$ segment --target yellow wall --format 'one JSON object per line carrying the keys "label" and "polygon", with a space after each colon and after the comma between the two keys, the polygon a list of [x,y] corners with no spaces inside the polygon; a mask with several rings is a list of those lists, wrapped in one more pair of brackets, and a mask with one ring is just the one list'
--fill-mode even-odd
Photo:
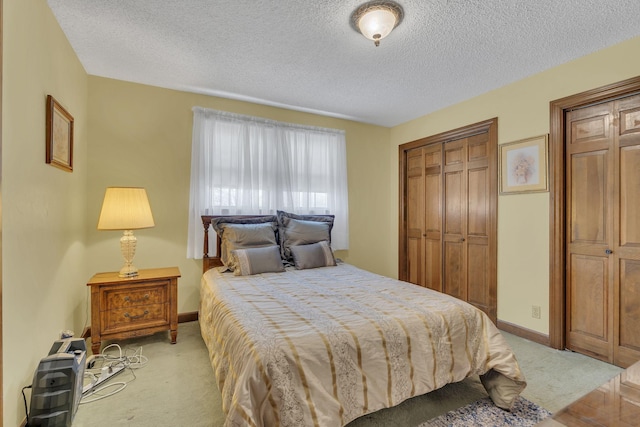
{"label": "yellow wall", "polygon": [[198,310],[201,261],[186,259],[190,170],[193,116],[192,107],[198,106],[301,124],[342,129],[346,131],[350,213],[350,250],[336,254],[348,262],[379,273],[393,275],[397,267],[384,249],[394,237],[386,226],[391,220],[387,205],[392,178],[388,169],[389,147],[389,129],[355,122],[219,98],[164,89],[97,77],[89,77],[89,126],[91,134],[88,161],[88,263],[92,271],[111,271],[119,269],[122,263],[119,248],[120,233],[95,229],[104,191],[107,186],[146,186],[156,224],[154,228],[135,231],[139,241],[134,264],[139,268],[145,268],[177,265],[183,275],[179,282],[178,310],[182,313]]}
{"label": "yellow wall", "polygon": [[[498,144],[549,133],[549,102],[560,98],[640,75],[640,37],[628,41],[482,95],[398,126],[391,129],[391,144],[396,153],[390,164],[393,179],[391,200],[398,201],[398,164],[397,145],[498,116]],[[549,282],[549,193],[500,196],[498,202],[498,319],[506,321],[547,335],[549,330],[548,316]],[[531,314],[531,305],[542,306],[542,319],[532,319]],[[397,257],[397,246],[389,250],[389,257]],[[395,222],[392,227],[398,228],[397,215],[390,215]]]}
{"label": "yellow wall", "polygon": [[[87,278],[85,239],[87,159],[87,121],[88,81],[87,76],[45,2],[41,0],[4,0],[3,117],[2,195],[3,209],[3,352],[4,426],[15,426],[25,417],[21,393],[22,387],[31,384],[34,370],[64,329],[73,329],[79,336],[85,321],[86,282]],[[53,95],[75,118],[74,172],[69,173],[45,164],[45,101],[48,94]]]}

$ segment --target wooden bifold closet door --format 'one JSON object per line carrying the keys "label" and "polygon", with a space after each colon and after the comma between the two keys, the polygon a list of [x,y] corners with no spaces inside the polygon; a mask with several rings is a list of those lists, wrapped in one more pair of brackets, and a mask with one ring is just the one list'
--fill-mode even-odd
{"label": "wooden bifold closet door", "polygon": [[640,95],[635,95],[566,112],[566,166],[566,306],[567,348],[578,351],[626,368],[640,358]]}
{"label": "wooden bifold closet door", "polygon": [[488,121],[405,144],[400,147],[400,208],[399,275],[400,279],[454,296],[468,302],[482,310],[496,323],[497,319],[497,282],[496,278],[497,238],[497,119]]}

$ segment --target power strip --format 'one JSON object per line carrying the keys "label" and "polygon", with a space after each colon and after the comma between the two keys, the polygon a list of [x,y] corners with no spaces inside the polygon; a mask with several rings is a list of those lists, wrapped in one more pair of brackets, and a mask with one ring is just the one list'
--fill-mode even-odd
{"label": "power strip", "polygon": [[114,366],[103,367],[100,375],[95,382],[83,385],[83,394],[87,393],[87,392],[92,390],[102,383],[124,370],[124,366],[119,364]]}

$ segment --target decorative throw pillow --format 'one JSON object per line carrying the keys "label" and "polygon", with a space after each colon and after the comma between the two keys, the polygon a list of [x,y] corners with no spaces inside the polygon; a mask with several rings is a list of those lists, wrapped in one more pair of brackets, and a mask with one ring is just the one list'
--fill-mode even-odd
{"label": "decorative throw pillow", "polygon": [[281,259],[279,245],[258,248],[238,249],[231,251],[235,266],[234,275],[240,275],[244,276],[270,272],[283,272],[285,269]]}
{"label": "decorative throw pillow", "polygon": [[221,244],[221,253],[219,254],[222,262],[232,272],[235,268],[235,261],[231,254],[232,251],[236,249],[251,248],[278,245],[277,234],[277,224],[275,215],[257,218],[215,218],[212,222],[212,226],[219,236]]}
{"label": "decorative throw pillow", "polygon": [[282,211],[277,211],[280,242],[283,261],[293,262],[290,247],[300,245],[305,245],[325,241],[330,244],[331,240],[331,232],[334,220],[334,215],[300,215],[289,213]]}
{"label": "decorative throw pillow", "polygon": [[290,248],[293,258],[294,264],[296,269],[306,269],[330,266],[336,266],[336,262],[329,244],[327,241],[319,241],[321,242],[305,245],[291,246]]}

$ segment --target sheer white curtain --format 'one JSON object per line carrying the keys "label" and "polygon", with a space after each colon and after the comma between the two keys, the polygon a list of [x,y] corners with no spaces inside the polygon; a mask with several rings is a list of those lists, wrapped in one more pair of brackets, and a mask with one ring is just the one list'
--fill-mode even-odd
{"label": "sheer white curtain", "polygon": [[[194,106],[190,199],[189,229],[187,258],[201,258],[204,233],[200,216],[204,214],[242,215],[255,214],[274,214],[279,210],[300,214],[334,214],[335,218],[332,234],[332,248],[337,249],[348,249],[348,204],[346,158],[346,145],[344,131],[332,129],[303,126],[202,108]],[[216,250],[211,244],[211,251]]]}

